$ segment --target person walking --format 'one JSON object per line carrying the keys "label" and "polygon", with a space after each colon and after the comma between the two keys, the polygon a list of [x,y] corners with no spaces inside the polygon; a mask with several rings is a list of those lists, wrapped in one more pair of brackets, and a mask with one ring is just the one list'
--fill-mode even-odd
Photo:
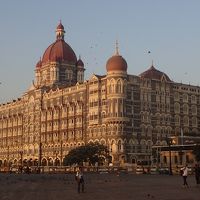
{"label": "person walking", "polygon": [[186,187],[184,186],[189,187],[187,181],[187,177],[189,172],[189,168],[188,168],[186,163],[185,167],[181,168],[182,172],[183,182],[183,187]]}
{"label": "person walking", "polygon": [[80,193],[80,188],[83,193],[84,191],[84,180],[82,167],[81,169],[80,167],[76,173],[75,178],[76,179],[78,188],[77,187],[78,193]]}
{"label": "person walking", "polygon": [[197,186],[199,183],[200,185],[200,168],[199,164],[195,164],[194,170],[195,174],[195,178]]}

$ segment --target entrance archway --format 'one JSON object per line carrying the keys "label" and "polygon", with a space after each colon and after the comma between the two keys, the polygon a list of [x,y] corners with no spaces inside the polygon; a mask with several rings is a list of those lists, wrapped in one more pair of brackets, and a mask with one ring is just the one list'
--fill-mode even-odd
{"label": "entrance archway", "polygon": [[48,160],[48,166],[53,166],[53,160],[54,159],[50,158]]}
{"label": "entrance archway", "polygon": [[54,162],[54,166],[60,166],[60,161],[57,157]]}
{"label": "entrance archway", "polygon": [[47,166],[47,160],[44,158],[43,157],[41,165],[43,166]]}

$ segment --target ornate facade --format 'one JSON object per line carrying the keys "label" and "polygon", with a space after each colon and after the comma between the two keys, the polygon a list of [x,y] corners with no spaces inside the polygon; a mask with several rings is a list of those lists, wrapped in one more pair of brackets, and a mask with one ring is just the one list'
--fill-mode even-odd
{"label": "ornate facade", "polygon": [[71,47],[65,42],[64,37],[65,30],[61,23],[57,26],[56,33],[56,41],[47,48],[35,69],[35,80],[29,90],[19,99],[0,105],[0,164],[6,166],[6,165],[27,162],[31,165],[39,164],[44,166],[49,165],[62,165],[63,157],[73,148],[91,142],[98,142],[108,146],[113,164],[134,163],[143,163],[152,161],[152,146],[157,145],[167,145],[166,141],[166,137],[180,135],[181,128],[185,134],[193,134],[197,137],[200,137],[199,127],[200,121],[199,117],[200,109],[200,87],[173,82],[166,74],[157,70],[153,65],[146,71],[137,76],[128,74],[127,71],[127,63],[121,55],[120,57],[117,46],[115,55],[108,59],[106,66],[107,74],[102,76],[98,75],[94,75],[88,80],[84,81],[84,74],[85,68],[81,58],[77,59],[76,55]]}

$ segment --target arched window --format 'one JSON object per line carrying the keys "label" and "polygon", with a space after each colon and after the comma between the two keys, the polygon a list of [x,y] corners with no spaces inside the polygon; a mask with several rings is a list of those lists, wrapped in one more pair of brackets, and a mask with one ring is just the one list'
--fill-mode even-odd
{"label": "arched window", "polygon": [[121,140],[119,140],[118,145],[118,151],[121,151],[122,149],[122,144]]}
{"label": "arched window", "polygon": [[196,97],[197,96],[193,95],[191,97],[191,103],[196,103]]}
{"label": "arched window", "polygon": [[179,103],[175,103],[174,105],[174,109],[175,113],[180,113],[180,104]]}
{"label": "arched window", "polygon": [[110,84],[109,87],[109,93],[112,93],[112,88]]}
{"label": "arched window", "polygon": [[176,92],[174,94],[174,98],[176,101],[180,101],[179,100],[180,96],[179,98],[179,94],[180,93]]}
{"label": "arched window", "polygon": [[183,102],[188,102],[188,95],[187,94],[183,94]]}
{"label": "arched window", "polygon": [[122,93],[122,85],[120,80],[118,80],[116,86],[116,93]]}
{"label": "arched window", "polygon": [[184,115],[183,122],[185,126],[189,126],[189,119],[186,115],[185,117]]}
{"label": "arched window", "polygon": [[175,128],[175,133],[176,135],[180,135],[180,128],[178,127]]}
{"label": "arched window", "polygon": [[105,118],[106,117],[106,113],[104,112],[102,112],[102,118]]}
{"label": "arched window", "polygon": [[192,117],[192,126],[195,127],[197,126],[197,118],[196,117]]}
{"label": "arched window", "polygon": [[183,106],[183,112],[184,114],[188,114],[188,106],[189,105],[185,104]]}
{"label": "arched window", "polygon": [[186,126],[183,130],[183,133],[189,133],[189,130]]}
{"label": "arched window", "polygon": [[197,106],[196,105],[192,105],[191,107],[192,115],[196,115],[197,113]]}
{"label": "arched window", "polygon": [[160,115],[158,113],[156,117],[157,117],[157,124],[160,124]]}
{"label": "arched window", "polygon": [[175,125],[179,125],[180,123],[180,119],[179,115],[175,115]]}

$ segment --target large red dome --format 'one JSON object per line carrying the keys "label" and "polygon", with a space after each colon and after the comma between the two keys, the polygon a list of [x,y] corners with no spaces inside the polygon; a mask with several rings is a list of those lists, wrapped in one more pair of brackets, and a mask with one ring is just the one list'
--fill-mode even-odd
{"label": "large red dome", "polygon": [[42,62],[44,64],[49,61],[65,62],[73,64],[76,64],[77,60],[77,58],[73,50],[64,40],[60,39],[58,40],[49,46],[46,50],[43,55]]}
{"label": "large red dome", "polygon": [[43,55],[42,60],[42,64],[44,64],[50,61],[61,62],[65,62],[71,64],[76,64],[77,60],[77,58],[73,50],[64,40],[64,34],[65,32],[64,27],[61,22],[60,22],[56,29],[56,41],[47,48]]}

